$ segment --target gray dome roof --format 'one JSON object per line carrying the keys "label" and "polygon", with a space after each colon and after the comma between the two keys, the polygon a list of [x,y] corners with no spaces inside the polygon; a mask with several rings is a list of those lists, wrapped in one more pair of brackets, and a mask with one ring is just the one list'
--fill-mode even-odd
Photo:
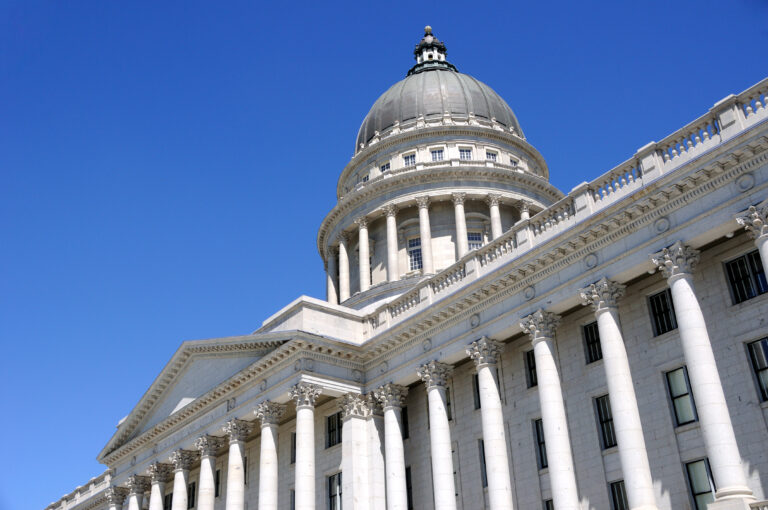
{"label": "gray dome roof", "polygon": [[422,114],[426,121],[442,118],[446,111],[453,120],[466,121],[470,112],[478,119],[490,122],[492,118],[507,128],[513,128],[520,137],[524,135],[513,112],[504,100],[489,87],[471,76],[460,73],[446,66],[421,70],[408,76],[391,87],[376,101],[362,123],[357,138],[355,152],[359,152],[363,144],[367,144],[374,136],[376,132],[382,133],[398,122],[402,128],[415,123]]}

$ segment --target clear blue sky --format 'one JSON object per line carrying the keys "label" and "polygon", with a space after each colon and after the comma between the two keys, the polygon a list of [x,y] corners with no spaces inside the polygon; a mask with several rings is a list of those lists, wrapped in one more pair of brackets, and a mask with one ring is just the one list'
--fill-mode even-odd
{"label": "clear blue sky", "polygon": [[447,45],[450,62],[493,87],[515,110],[528,138],[548,160],[553,184],[565,191],[612,168],[651,140],[658,140],[706,112],[719,99],[742,90],[768,75],[768,4],[764,0],[604,2],[357,2],[348,4],[284,2],[285,7],[259,2],[147,2],[2,0],[0,4],[0,321],[3,461],[0,465],[0,510],[39,509],[104,470],[94,458],[183,340],[250,333],[265,318],[301,294],[323,297],[325,278],[314,243],[318,224],[335,202],[335,180],[351,155],[357,130],[371,103],[412,66],[412,50],[427,23]]}

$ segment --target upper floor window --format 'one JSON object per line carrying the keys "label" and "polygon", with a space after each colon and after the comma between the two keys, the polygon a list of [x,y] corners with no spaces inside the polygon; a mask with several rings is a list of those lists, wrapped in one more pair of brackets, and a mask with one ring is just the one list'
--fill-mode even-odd
{"label": "upper floor window", "polygon": [[679,426],[697,421],[697,417],[692,393],[691,391],[686,368],[682,367],[666,373],[666,377],[670,396],[674,410],[676,425]]}
{"label": "upper floor window", "polygon": [[544,510],[555,510],[553,500],[551,499],[549,499],[544,501]]}
{"label": "upper floor window", "polygon": [[625,486],[623,479],[615,482],[610,483],[610,489],[612,506],[612,510],[629,510]]}
{"label": "upper floor window", "polygon": [[530,351],[525,352],[524,356],[525,360],[525,368],[527,387],[529,388],[537,386],[537,379],[535,358],[534,351],[530,349]]}
{"label": "upper floor window", "polygon": [[369,180],[369,175],[367,174],[363,176],[361,181],[364,182],[368,182]]}
{"label": "upper floor window", "polygon": [[757,379],[762,401],[768,401],[768,337],[749,344],[748,348],[754,372]]}
{"label": "upper floor window", "polygon": [[708,504],[714,501],[714,495],[715,489],[714,484],[708,463],[706,459],[691,462],[686,464],[686,468],[691,496],[694,502],[696,510],[706,510]]}
{"label": "upper floor window", "polygon": [[672,330],[677,328],[675,313],[670,290],[666,289],[649,297],[648,299],[653,327],[654,336],[658,336]]}
{"label": "upper floor window", "polygon": [[174,494],[170,493],[164,496],[163,503],[163,510],[171,510],[172,506],[172,499],[173,495]]}
{"label": "upper floor window", "polygon": [[290,464],[295,464],[296,460],[296,433],[292,431],[290,438]]}
{"label": "upper floor window", "polygon": [[510,157],[510,165],[514,167],[516,167],[519,163],[519,162],[516,158],[512,157]]}
{"label": "upper floor window", "polygon": [[548,463],[542,418],[533,421],[535,439],[537,448],[537,459],[539,470],[548,467]]}
{"label": "upper floor window", "polygon": [[726,263],[725,266],[734,305],[765,293],[768,292],[768,284],[763,266],[758,251],[756,250],[730,261]]}
{"label": "upper floor window", "polygon": [[221,471],[222,470],[218,469],[215,471],[214,488],[214,496],[219,498],[220,494],[221,482]]}
{"label": "upper floor window", "polygon": [[460,148],[459,150],[460,160],[472,160],[472,149],[470,148]]}
{"label": "upper floor window", "polygon": [[483,244],[482,233],[480,232],[468,232],[467,234],[468,242],[468,246],[469,250],[475,250],[481,248]]}
{"label": "upper floor window", "polygon": [[616,446],[617,444],[610,403],[608,394],[595,399],[595,404],[598,422],[600,428],[601,436],[602,448],[607,449]]}
{"label": "upper floor window", "polygon": [[478,439],[478,444],[479,454],[481,473],[481,483],[483,488],[488,487],[488,480],[487,475],[486,462],[484,448],[484,443],[483,439]]}
{"label": "upper floor window", "polygon": [[326,449],[342,442],[342,416],[340,411],[326,418]]}
{"label": "upper floor window", "polygon": [[599,333],[597,322],[592,322],[582,327],[582,329],[585,345],[586,364],[588,364],[596,361],[602,359],[602,354],[600,342]]}
{"label": "upper floor window", "polygon": [[494,162],[498,161],[497,160],[497,153],[495,152],[490,151],[486,151],[486,160]]}
{"label": "upper floor window", "polygon": [[341,498],[342,494],[342,473],[339,472],[328,477],[328,506],[329,510],[342,510],[342,502]]}
{"label": "upper floor window", "polygon": [[408,410],[407,406],[403,406],[401,411],[401,415],[402,439],[409,439],[409,427],[408,414]]}
{"label": "upper floor window", "polygon": [[187,499],[188,497],[187,505],[187,509],[191,509],[195,507],[196,486],[196,482],[192,482],[188,484],[187,491]]}
{"label": "upper floor window", "polygon": [[409,270],[412,271],[422,269],[422,258],[421,245],[420,238],[412,238],[407,240],[407,248],[409,264]]}
{"label": "upper floor window", "polygon": [[380,166],[380,172],[383,173],[384,173],[390,170],[390,164],[389,162]]}
{"label": "upper floor window", "polygon": [[416,164],[416,159],[415,154],[404,155],[403,158],[404,166],[407,167],[412,166]]}
{"label": "upper floor window", "polygon": [[405,470],[406,484],[407,506],[407,510],[414,510],[413,501],[413,491],[411,477],[411,467],[407,466]]}
{"label": "upper floor window", "polygon": [[444,150],[442,149],[434,149],[432,150],[431,151],[431,157],[433,162],[439,161],[443,161],[444,159]]}

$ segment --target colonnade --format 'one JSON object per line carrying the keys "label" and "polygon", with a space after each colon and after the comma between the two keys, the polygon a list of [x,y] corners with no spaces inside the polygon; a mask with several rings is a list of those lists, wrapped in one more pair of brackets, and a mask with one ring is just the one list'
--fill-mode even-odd
{"label": "colonnade", "polygon": [[[327,297],[328,302],[335,304],[346,301],[350,296],[350,280],[349,253],[350,233],[343,232],[337,237],[338,247],[329,251],[326,257]],[[397,205],[387,204],[381,210],[386,220],[386,262],[387,282],[400,280],[399,261],[398,255],[399,251],[397,229]],[[432,231],[429,212],[430,196],[423,195],[415,198],[418,214],[423,274],[431,274],[435,272],[432,251]],[[356,219],[358,239],[359,288],[362,293],[371,287],[370,249],[367,217],[363,216]],[[469,250],[467,234],[466,215],[463,207],[468,195],[463,192],[451,193],[451,199],[454,206],[456,237],[457,243],[456,250],[458,258],[463,257]],[[503,234],[500,210],[501,194],[492,193],[485,196],[485,202],[488,204],[492,239],[496,239]],[[529,204],[523,201],[518,204],[520,211],[521,219],[529,219]]]}

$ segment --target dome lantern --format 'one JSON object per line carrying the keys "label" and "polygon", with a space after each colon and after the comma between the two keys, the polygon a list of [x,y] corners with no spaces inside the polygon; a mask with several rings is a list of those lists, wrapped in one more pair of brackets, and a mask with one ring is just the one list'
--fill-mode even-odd
{"label": "dome lantern", "polygon": [[431,26],[427,25],[424,29],[424,35],[420,42],[415,46],[414,53],[414,58],[418,63],[408,71],[407,76],[432,69],[450,69],[456,71],[457,69],[446,60],[447,51],[445,44],[433,35]]}

